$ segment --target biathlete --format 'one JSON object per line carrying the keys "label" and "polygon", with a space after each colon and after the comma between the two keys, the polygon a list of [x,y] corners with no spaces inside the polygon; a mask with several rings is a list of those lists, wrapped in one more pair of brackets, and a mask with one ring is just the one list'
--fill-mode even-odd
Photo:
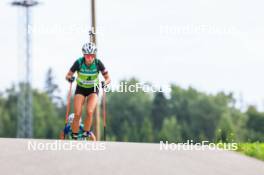
{"label": "biathlete", "polygon": [[94,110],[95,110],[98,101],[99,85],[99,73],[101,72],[105,80],[100,83],[103,88],[111,82],[110,77],[108,72],[101,60],[97,59],[96,56],[97,49],[94,43],[89,43],[83,44],[82,50],[83,56],[75,61],[75,62],[70,69],[66,76],[66,80],[72,83],[74,80],[73,74],[77,71],[77,78],[76,80],[77,84],[74,97],[74,118],[72,124],[72,131],[71,138],[77,140],[78,138],[80,120],[82,113],[82,107],[86,99],[87,101],[86,112],[86,116],[84,122],[83,132],[82,135],[83,139],[88,139],[90,138],[95,141],[96,139],[92,131],[91,130]]}

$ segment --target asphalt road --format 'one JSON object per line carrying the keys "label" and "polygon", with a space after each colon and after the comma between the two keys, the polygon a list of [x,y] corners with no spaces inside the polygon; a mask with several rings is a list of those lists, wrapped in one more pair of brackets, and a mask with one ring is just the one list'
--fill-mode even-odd
{"label": "asphalt road", "polygon": [[57,141],[55,140],[37,140],[15,139],[0,139],[0,174],[5,175],[87,175],[167,175],[259,175],[264,175],[264,162],[230,151],[214,150],[214,151],[207,149],[203,151],[194,150],[190,151],[180,150],[160,150],[160,144],[129,143],[111,142],[96,142],[96,144],[89,142]]}

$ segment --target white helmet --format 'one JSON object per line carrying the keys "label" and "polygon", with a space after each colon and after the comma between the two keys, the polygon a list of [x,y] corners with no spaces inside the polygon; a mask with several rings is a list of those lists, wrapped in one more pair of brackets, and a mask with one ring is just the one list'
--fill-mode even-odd
{"label": "white helmet", "polygon": [[[74,113],[71,113],[68,118],[68,123],[71,124],[73,122],[74,118]],[[82,122],[82,118],[80,118],[80,124]]]}
{"label": "white helmet", "polygon": [[90,42],[89,43],[85,43],[82,48],[83,55],[84,54],[96,54],[97,50],[97,49],[94,43]]}

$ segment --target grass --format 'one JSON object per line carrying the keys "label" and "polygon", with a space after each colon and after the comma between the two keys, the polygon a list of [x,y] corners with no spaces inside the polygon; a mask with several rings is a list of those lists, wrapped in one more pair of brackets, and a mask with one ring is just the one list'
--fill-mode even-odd
{"label": "grass", "polygon": [[244,154],[248,156],[256,158],[264,161],[264,143],[260,143],[256,142],[258,143],[239,143],[238,145],[238,149],[236,151]]}

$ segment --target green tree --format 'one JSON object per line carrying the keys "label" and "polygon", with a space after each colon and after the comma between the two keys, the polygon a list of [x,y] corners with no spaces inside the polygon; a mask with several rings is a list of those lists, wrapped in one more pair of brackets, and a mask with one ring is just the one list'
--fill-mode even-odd
{"label": "green tree", "polygon": [[165,118],[163,122],[162,128],[159,135],[160,135],[160,140],[172,142],[178,142],[182,141],[181,134],[181,128],[177,121],[175,116],[171,116],[173,117]]}
{"label": "green tree", "polygon": [[231,119],[230,113],[226,112],[225,114],[224,112],[218,124],[218,126],[216,130],[216,141],[219,142],[225,142],[225,143],[229,142],[233,142],[235,140],[234,129],[235,131],[234,126]]}
{"label": "green tree", "polygon": [[247,111],[246,113],[248,117],[247,125],[248,131],[248,139],[251,141],[264,141],[264,113],[258,112],[256,108],[254,106],[250,106]]}
{"label": "green tree", "polygon": [[152,124],[149,118],[147,117],[145,117],[140,130],[141,132],[140,131],[141,138],[140,136],[140,141],[145,142],[153,142],[154,140],[154,134]]}
{"label": "green tree", "polygon": [[17,91],[14,85],[12,85],[11,88],[7,89],[6,92],[6,97],[3,101],[2,106],[3,104],[3,108],[2,110],[3,112],[1,118],[2,118],[3,132],[3,137],[16,137],[17,126],[18,106],[17,102],[19,93]]}
{"label": "green tree", "polygon": [[214,134],[221,116],[225,111],[229,109],[229,105],[233,103],[233,99],[232,94],[219,93],[215,95],[208,95],[204,93],[198,91],[190,87],[186,90],[174,85],[172,85],[171,97],[169,101],[170,103],[171,111],[172,115],[177,116],[177,119],[182,129],[182,140],[193,140],[197,142],[201,141],[201,138],[208,139],[209,141],[213,141],[216,135]]}
{"label": "green tree", "polygon": [[[49,97],[45,92],[41,92],[37,90],[33,90],[33,134],[34,138],[58,138],[59,132],[63,126],[63,119],[65,117],[60,115],[62,109],[58,107],[53,103]],[[19,91],[16,90],[15,86],[13,86],[6,90],[6,98],[0,97],[0,110],[1,114],[0,119],[1,124],[0,125],[0,137],[16,137],[17,129],[18,112],[22,112],[18,110],[18,103]]]}
{"label": "green tree", "polygon": [[[107,98],[108,108],[108,127],[107,131],[111,134],[114,135],[117,141],[122,141],[125,137],[126,141],[140,141],[143,137],[141,132],[142,123],[144,123],[144,119],[150,117],[150,109],[152,101],[150,95],[142,91],[137,92],[112,92],[108,93]],[[127,82],[127,86],[131,85],[135,85],[139,82],[135,79],[131,79],[127,81],[124,80],[123,83]],[[119,83],[122,84],[122,82]]]}
{"label": "green tree", "polygon": [[10,120],[10,118],[7,113],[7,110],[5,108],[6,101],[2,96],[1,94],[0,97],[0,137],[5,137],[5,130],[6,124],[10,122],[9,118]]}
{"label": "green tree", "polygon": [[47,94],[45,92],[43,93],[36,91],[35,90],[33,94],[34,100],[33,106],[34,126],[34,137],[38,138],[42,138],[51,139],[58,138],[60,130],[61,130],[63,126],[64,116],[59,116],[59,111],[57,107],[51,100]]}
{"label": "green tree", "polygon": [[155,132],[159,132],[162,126],[163,121],[167,116],[168,118],[169,112],[168,101],[164,95],[163,92],[157,92],[155,94],[152,106],[151,115],[153,123],[154,130]]}

